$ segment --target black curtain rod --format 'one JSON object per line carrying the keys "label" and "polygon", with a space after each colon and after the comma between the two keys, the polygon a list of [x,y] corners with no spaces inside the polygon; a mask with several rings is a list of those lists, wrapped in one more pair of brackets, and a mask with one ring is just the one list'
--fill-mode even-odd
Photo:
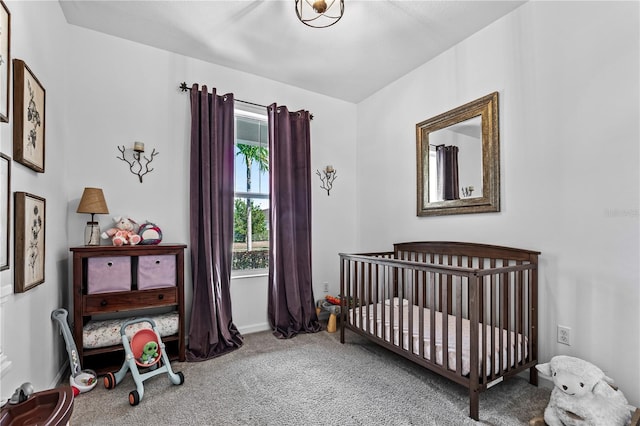
{"label": "black curtain rod", "polygon": [[[255,106],[267,108],[269,107],[267,106],[251,102],[238,99],[233,99],[236,101]],[[186,82],[182,82],[179,87],[182,92],[186,92],[191,90],[191,87],[187,86]]]}
{"label": "black curtain rod", "polygon": [[[268,106],[252,102],[246,101],[239,99],[235,99],[233,100],[250,105],[259,107],[268,108]],[[191,87],[187,86],[186,82],[182,82],[179,87],[182,92],[190,92],[191,88]],[[313,120],[313,114],[310,114],[310,120]]]}

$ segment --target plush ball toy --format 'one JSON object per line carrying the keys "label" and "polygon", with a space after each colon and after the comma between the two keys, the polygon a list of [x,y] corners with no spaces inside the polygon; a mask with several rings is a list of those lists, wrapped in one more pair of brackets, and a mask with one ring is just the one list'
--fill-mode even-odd
{"label": "plush ball toy", "polygon": [[157,353],[158,345],[156,341],[150,341],[144,345],[143,350],[140,361],[145,364],[152,364],[158,356],[158,351]]}
{"label": "plush ball toy", "polygon": [[136,222],[129,218],[125,217],[114,217],[115,226],[111,228],[101,234],[102,239],[106,239],[111,238],[114,246],[120,246],[128,244],[135,245],[141,241],[141,237],[136,232]]}
{"label": "plush ball toy", "polygon": [[590,363],[578,358],[567,356],[555,356],[547,363],[537,365],[536,369],[542,374],[551,378],[554,384],[549,403],[544,412],[544,422],[550,426],[585,426],[589,425],[618,426],[627,425],[630,421],[633,408],[628,403],[622,392],[611,386],[613,380],[605,375],[601,369]]}
{"label": "plush ball toy", "polygon": [[162,240],[162,232],[160,228],[153,223],[146,221],[138,228],[138,234],[141,238],[140,245],[152,245],[159,244]]}

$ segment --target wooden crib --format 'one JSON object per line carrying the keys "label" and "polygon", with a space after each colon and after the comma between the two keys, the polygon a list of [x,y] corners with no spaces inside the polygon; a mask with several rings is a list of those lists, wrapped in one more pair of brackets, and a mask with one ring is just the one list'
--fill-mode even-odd
{"label": "wooden crib", "polygon": [[342,303],[341,307],[340,338],[343,344],[347,328],[428,369],[468,388],[470,401],[469,417],[479,421],[479,393],[509,377],[529,369],[529,382],[537,386],[537,278],[538,252],[527,250],[481,244],[454,242],[414,242],[394,244],[394,252],[358,254],[340,254]]}

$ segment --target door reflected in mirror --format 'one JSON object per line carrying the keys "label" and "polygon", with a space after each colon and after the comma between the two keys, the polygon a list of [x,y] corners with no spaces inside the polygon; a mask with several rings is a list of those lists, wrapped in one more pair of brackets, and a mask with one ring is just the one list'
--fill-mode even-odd
{"label": "door reflected in mirror", "polygon": [[423,216],[488,212],[500,211],[499,195],[500,189],[498,98],[499,93],[495,92],[422,122],[416,125],[417,151],[417,216]]}

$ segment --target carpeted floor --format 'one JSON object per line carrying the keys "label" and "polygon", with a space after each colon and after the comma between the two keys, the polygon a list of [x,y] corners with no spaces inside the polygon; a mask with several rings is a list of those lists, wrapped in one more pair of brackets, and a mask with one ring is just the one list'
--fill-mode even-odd
{"label": "carpeted floor", "polygon": [[549,398],[549,388],[531,386],[526,380],[517,377],[503,382],[480,395],[480,423],[468,418],[468,394],[465,388],[440,377],[348,331],[345,345],[339,344],[339,334],[323,331],[315,334],[301,335],[289,340],[278,340],[269,331],[246,335],[243,347],[222,357],[199,363],[172,363],[173,372],[182,371],[186,379],[182,386],[173,385],[165,373],[144,381],[144,395],[138,406],[129,406],[128,393],[136,387],[130,374],[114,389],[106,390],[100,382],[95,389],[76,398],[71,425],[351,425],[526,425],[529,419],[542,414]]}

